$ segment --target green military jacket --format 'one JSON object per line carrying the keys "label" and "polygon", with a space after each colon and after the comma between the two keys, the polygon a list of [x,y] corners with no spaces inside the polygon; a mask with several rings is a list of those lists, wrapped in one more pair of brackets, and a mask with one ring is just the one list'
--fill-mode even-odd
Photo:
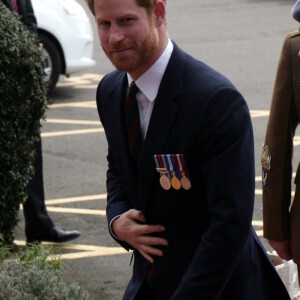
{"label": "green military jacket", "polygon": [[291,239],[293,258],[296,263],[300,264],[300,169],[298,165],[295,180],[296,190],[293,202],[291,197],[293,142],[296,128],[299,122],[300,110],[300,30],[288,34],[284,41],[283,46],[278,65],[271,106],[270,113],[262,156],[263,211],[264,231],[264,237],[271,240],[284,240]]}

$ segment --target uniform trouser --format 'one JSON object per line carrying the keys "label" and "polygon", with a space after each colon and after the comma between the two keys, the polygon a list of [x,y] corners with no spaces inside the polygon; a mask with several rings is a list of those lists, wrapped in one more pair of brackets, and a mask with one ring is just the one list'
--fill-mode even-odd
{"label": "uniform trouser", "polygon": [[24,210],[25,224],[25,232],[26,236],[35,236],[42,233],[47,232],[54,227],[54,223],[49,216],[46,209],[45,202],[43,180],[43,172],[42,151],[41,136],[35,144],[36,150],[36,154],[34,163],[34,167],[35,173],[34,175],[28,184],[28,197],[27,201],[23,205]]}

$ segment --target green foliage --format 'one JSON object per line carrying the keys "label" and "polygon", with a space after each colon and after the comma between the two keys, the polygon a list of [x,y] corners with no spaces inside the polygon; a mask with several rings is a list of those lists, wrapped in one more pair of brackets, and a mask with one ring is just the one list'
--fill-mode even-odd
{"label": "green foliage", "polygon": [[[11,255],[11,247],[7,245],[2,245],[4,246],[0,247],[0,264],[7,258]],[[3,238],[1,234],[0,235],[0,244],[3,240]]]}
{"label": "green foliage", "polygon": [[29,244],[26,251],[21,254],[20,257],[20,261],[25,265],[30,265],[34,262],[36,265],[37,261],[41,268],[42,269],[56,270],[60,270],[61,268],[61,262],[58,256],[54,255],[53,245],[48,247],[49,248],[44,247],[40,244]]}
{"label": "green foliage", "polygon": [[26,190],[28,182],[33,173],[34,143],[38,138],[40,130],[40,120],[44,115],[47,103],[47,84],[44,79],[43,64],[38,40],[30,33],[20,20],[18,16],[12,12],[0,1],[0,110],[0,223],[0,231],[6,244],[11,244],[13,240],[13,231],[18,222],[18,215],[20,204],[27,200],[27,194]]}
{"label": "green foliage", "polygon": [[45,248],[41,245],[30,245],[26,250],[26,251],[13,259],[7,259],[0,263],[0,299],[11,300],[88,300],[89,296],[88,292],[75,283],[68,285],[62,281],[61,274],[61,265],[53,254],[53,250]]}

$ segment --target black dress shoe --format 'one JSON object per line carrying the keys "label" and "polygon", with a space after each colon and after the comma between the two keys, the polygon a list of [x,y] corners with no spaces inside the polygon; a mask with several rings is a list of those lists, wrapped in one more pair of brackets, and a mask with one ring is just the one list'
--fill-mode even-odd
{"label": "black dress shoe", "polygon": [[27,243],[33,243],[37,242],[39,243],[43,241],[53,242],[57,243],[61,243],[76,239],[76,238],[80,237],[80,232],[75,230],[71,231],[65,231],[57,227],[53,227],[49,232],[41,234],[34,236],[27,236]]}

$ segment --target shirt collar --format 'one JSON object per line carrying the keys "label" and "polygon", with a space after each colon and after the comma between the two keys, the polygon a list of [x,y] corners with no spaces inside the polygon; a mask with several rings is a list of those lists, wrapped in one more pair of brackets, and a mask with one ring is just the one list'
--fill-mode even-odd
{"label": "shirt collar", "polygon": [[[158,93],[158,90],[163,76],[167,66],[173,50],[173,44],[169,38],[166,48],[156,62],[144,73],[135,81],[136,84],[140,90],[150,101],[154,101]],[[130,87],[130,84],[133,80],[131,76],[127,73],[128,82]]]}

